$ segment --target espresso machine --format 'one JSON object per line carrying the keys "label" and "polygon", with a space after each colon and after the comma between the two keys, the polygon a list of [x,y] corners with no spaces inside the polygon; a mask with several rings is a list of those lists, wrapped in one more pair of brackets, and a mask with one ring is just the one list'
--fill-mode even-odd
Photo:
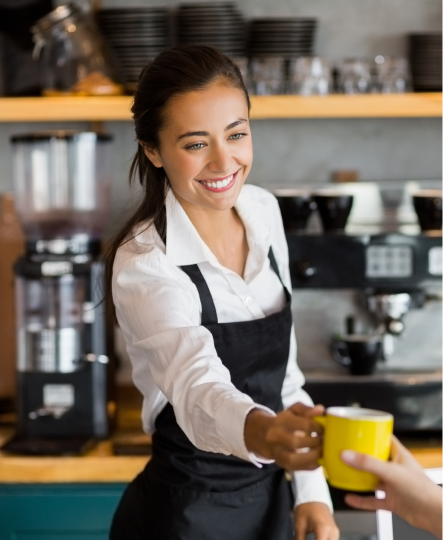
{"label": "espresso machine", "polygon": [[17,362],[17,401],[18,427],[16,435],[2,448],[7,451],[34,454],[74,454],[82,452],[98,439],[106,437],[109,431],[109,399],[110,339],[105,321],[104,296],[104,265],[100,258],[101,240],[110,204],[111,136],[99,133],[75,131],[54,131],[12,136],[12,144],[15,196],[17,211],[26,236],[26,254],[15,262]]}
{"label": "espresso machine", "polygon": [[[323,216],[317,215],[317,228],[305,228],[308,213],[312,215],[312,208],[325,204],[326,193],[318,194],[296,192],[276,193],[281,207],[288,242],[293,295],[292,305],[297,344],[297,360],[306,378],[305,388],[315,402],[327,406],[356,406],[383,410],[394,414],[394,431],[399,432],[442,431],[442,340],[441,336],[442,322],[441,287],[442,271],[441,192],[433,197],[437,209],[427,209],[428,215],[435,211],[437,216],[432,224],[423,224],[419,214],[420,227],[416,224],[405,226],[347,226],[350,207],[341,223],[326,227]],[[350,371],[345,362],[337,362],[334,346],[347,337],[357,342],[360,338],[380,342],[378,359],[372,371]],[[331,208],[342,193],[329,193]],[[294,213],[302,215],[305,210],[301,225],[294,220]],[[292,205],[292,217],[287,215]],[[342,201],[343,208],[350,202]]]}

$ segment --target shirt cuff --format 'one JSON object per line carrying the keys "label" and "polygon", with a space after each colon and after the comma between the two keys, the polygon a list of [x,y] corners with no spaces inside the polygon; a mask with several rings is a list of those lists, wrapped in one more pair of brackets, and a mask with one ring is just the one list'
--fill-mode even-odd
{"label": "shirt cuff", "polygon": [[243,443],[245,448],[248,453],[248,460],[252,463],[258,468],[262,468],[263,464],[270,464],[275,462],[275,460],[269,459],[264,458],[253,453],[247,451],[246,446],[244,440],[244,426],[246,419],[247,414],[254,409],[259,409],[265,412],[274,417],[276,416],[275,412],[270,409],[266,407],[261,405],[253,404],[247,412],[244,418],[243,429]]}
{"label": "shirt cuff", "polygon": [[273,460],[268,460],[249,452],[246,446],[244,438],[244,430],[246,418],[249,412],[254,409],[259,409],[264,411],[273,416],[277,415],[270,409],[261,405],[255,404],[249,396],[243,395],[241,401],[237,399],[232,399],[224,400],[218,412],[217,433],[222,441],[229,441],[230,450],[233,455],[252,463],[261,469],[262,464],[273,463]]}
{"label": "shirt cuff", "polygon": [[297,471],[292,474],[292,486],[296,503],[295,502],[295,507],[301,504],[311,502],[320,502],[326,504],[332,515],[333,511],[333,508],[329,490],[322,467],[320,467],[312,471]]}

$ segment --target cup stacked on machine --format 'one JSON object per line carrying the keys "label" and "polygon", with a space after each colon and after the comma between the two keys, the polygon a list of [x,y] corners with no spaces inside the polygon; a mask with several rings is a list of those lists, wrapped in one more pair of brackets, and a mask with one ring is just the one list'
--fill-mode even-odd
{"label": "cup stacked on machine", "polygon": [[409,55],[411,67],[414,90],[428,92],[437,91],[442,92],[442,32],[437,33],[409,34]]}
{"label": "cup stacked on machine", "polygon": [[250,89],[253,94],[280,94],[286,91],[289,63],[299,57],[313,56],[314,36],[317,22],[316,18],[261,18],[252,20],[249,27],[249,34],[248,55],[251,59],[251,82]]}
{"label": "cup stacked on machine", "polygon": [[107,39],[113,50],[129,89],[136,83],[143,68],[161,52],[169,47],[171,43],[170,20],[169,10],[165,8],[141,7],[139,8],[128,8],[104,9],[98,12],[97,19],[100,27]]}
{"label": "cup stacked on machine", "polygon": [[231,58],[240,58],[245,56],[245,20],[234,2],[205,2],[203,3],[188,3],[179,5],[176,14],[176,36],[178,44],[188,45],[193,44],[213,46]]}

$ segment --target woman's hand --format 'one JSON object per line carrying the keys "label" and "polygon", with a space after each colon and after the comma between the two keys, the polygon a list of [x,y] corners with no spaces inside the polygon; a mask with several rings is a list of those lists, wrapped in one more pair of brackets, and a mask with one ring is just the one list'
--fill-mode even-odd
{"label": "woman's hand", "polygon": [[313,407],[309,407],[301,403],[297,403],[273,417],[260,409],[253,409],[246,418],[244,434],[246,447],[250,452],[267,459],[275,460],[279,466],[289,471],[300,470],[312,470],[318,468],[322,449],[322,427],[313,420],[313,416],[322,415],[324,411],[324,407],[320,405]]}
{"label": "woman's hand", "polygon": [[314,533],[316,540],[339,540],[340,533],[332,516],[328,506],[323,503],[317,502],[311,502],[297,505],[294,515],[296,540],[305,540],[307,534]]}
{"label": "woman's hand", "polygon": [[391,511],[415,527],[427,530],[439,538],[442,539],[442,489],[427,478],[420,466],[406,448],[393,435],[392,440],[391,461],[385,462],[367,455],[347,450],[341,453],[342,460],[351,467],[373,473],[380,479],[379,489],[386,493],[386,499],[379,499],[348,494],[345,500],[352,507],[365,510],[372,510],[383,509]]}

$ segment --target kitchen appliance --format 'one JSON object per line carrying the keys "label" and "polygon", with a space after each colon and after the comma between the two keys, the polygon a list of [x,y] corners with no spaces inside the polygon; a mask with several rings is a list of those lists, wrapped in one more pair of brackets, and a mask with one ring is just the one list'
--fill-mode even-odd
{"label": "kitchen appliance", "polygon": [[109,207],[110,196],[111,136],[90,132],[53,131],[12,137],[15,191],[18,213],[26,235],[26,254],[17,260],[15,266],[17,350],[17,388],[18,434],[4,446],[4,450],[40,454],[80,453],[95,439],[105,437],[109,429],[108,403],[109,337],[104,315],[104,266],[100,258],[100,243]]}
{"label": "kitchen appliance", "polygon": [[[340,234],[323,234],[319,232],[287,232],[293,292],[293,314],[298,346],[297,360],[306,377],[306,389],[314,401],[329,406],[359,406],[387,411],[394,415],[396,431],[441,430],[442,415],[441,334],[441,310],[442,244],[441,231],[421,232],[416,225],[409,227],[407,234],[392,230],[375,232],[373,226],[366,229],[362,225],[356,229],[351,227]],[[379,337],[382,341],[382,353],[374,374],[354,375],[331,358],[331,346],[347,334]],[[349,230],[359,230],[350,235]]]}

